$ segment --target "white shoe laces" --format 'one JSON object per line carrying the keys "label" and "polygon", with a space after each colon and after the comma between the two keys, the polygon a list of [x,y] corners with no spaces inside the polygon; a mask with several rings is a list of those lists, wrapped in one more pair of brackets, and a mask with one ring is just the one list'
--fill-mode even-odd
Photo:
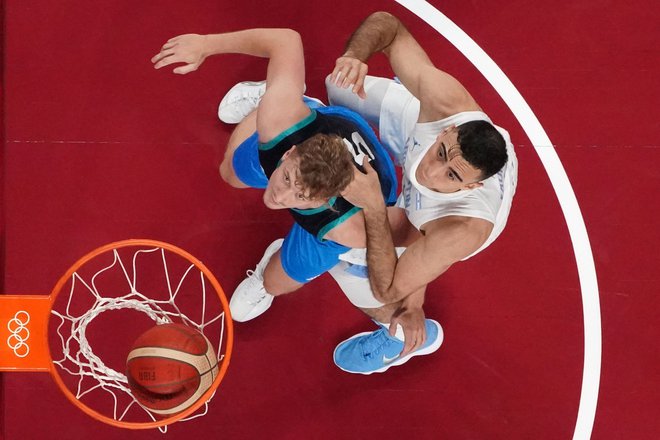
{"label": "white shoe laces", "polygon": [[243,116],[244,117],[250,113],[257,107],[262,95],[260,94],[258,90],[252,90],[250,91],[246,91],[235,97],[225,108],[229,108],[231,107],[234,112]]}
{"label": "white shoe laces", "polygon": [[242,286],[242,295],[245,301],[250,304],[255,305],[259,303],[266,298],[267,293],[263,285],[263,280],[257,275],[255,271],[250,269],[246,271],[247,279],[248,281],[245,286]]}

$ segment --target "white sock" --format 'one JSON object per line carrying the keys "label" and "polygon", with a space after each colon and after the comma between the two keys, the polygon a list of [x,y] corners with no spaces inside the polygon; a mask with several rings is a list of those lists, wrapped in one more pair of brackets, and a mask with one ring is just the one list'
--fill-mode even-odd
{"label": "white sock", "polygon": [[[402,341],[404,341],[405,338],[402,326],[398,324],[397,323],[397,328],[394,337]],[[390,328],[390,323],[388,323],[376,322],[380,325],[384,327],[389,330]]]}

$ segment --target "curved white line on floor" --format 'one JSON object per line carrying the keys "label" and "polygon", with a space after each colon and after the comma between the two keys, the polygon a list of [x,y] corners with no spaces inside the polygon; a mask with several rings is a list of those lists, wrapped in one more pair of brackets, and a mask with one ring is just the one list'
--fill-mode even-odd
{"label": "curved white line on floor", "polygon": [[463,31],[443,14],[424,0],[395,0],[400,4],[412,12],[432,27],[456,47],[484,76],[491,84],[510,108],[534,146],[556,193],[567,224],[575,255],[582,295],[585,346],[582,386],[578,413],[573,440],[589,439],[593,428],[596,410],[599,386],[602,346],[599,295],[594,261],[585,224],[573,190],[562,164],[545,131],[527,103],[508,78],[489,56]]}

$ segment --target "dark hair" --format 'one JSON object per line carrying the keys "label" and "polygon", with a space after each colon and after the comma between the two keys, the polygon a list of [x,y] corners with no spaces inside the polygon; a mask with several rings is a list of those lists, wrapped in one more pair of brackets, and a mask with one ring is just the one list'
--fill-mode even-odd
{"label": "dark hair", "polygon": [[482,172],[481,180],[485,180],[500,171],[507,161],[506,143],[503,137],[493,125],[485,121],[471,121],[458,126],[458,140],[463,158],[473,166]]}
{"label": "dark hair", "polygon": [[305,196],[311,199],[319,199],[337,196],[352,182],[354,169],[352,156],[342,138],[336,135],[317,134],[297,145],[293,153],[300,158],[299,165],[299,182],[306,193]]}

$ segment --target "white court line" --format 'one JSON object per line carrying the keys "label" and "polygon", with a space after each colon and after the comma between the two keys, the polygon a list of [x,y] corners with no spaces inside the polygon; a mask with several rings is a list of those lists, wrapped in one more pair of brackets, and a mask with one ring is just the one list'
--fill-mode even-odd
{"label": "white court line", "polygon": [[458,49],[487,79],[509,107],[532,143],[546,171],[557,196],[567,224],[575,255],[582,295],[584,326],[584,361],[581,394],[573,440],[590,439],[596,411],[600,377],[602,348],[599,294],[594,261],[585,224],[573,190],[562,164],[545,131],[527,103],[508,78],[489,56],[463,31],[443,14],[424,0],[395,0],[400,4],[412,12],[436,30]]}

